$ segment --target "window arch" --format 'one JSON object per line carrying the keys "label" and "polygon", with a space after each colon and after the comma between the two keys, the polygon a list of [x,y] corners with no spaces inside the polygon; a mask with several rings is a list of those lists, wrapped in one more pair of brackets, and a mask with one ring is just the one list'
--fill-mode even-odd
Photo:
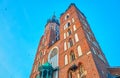
{"label": "window arch", "polygon": [[71,38],[70,38],[68,42],[68,48],[72,47],[73,46],[73,42]]}
{"label": "window arch", "polygon": [[64,33],[64,39],[66,39],[66,33]]}
{"label": "window arch", "polygon": [[68,63],[68,58],[66,54],[64,58],[65,64],[66,66]]}
{"label": "window arch", "polygon": [[75,20],[74,19],[73,17],[72,20],[73,24]]}
{"label": "window arch", "polygon": [[70,22],[68,22],[67,25],[68,28],[70,26]]}
{"label": "window arch", "polygon": [[73,27],[74,31],[76,31],[76,26],[74,24]]}
{"label": "window arch", "polygon": [[69,28],[67,34],[68,32],[68,36],[70,36],[72,32],[71,31]]}
{"label": "window arch", "polygon": [[86,75],[85,70],[82,64],[80,62],[79,66],[78,71],[79,69],[79,77],[82,78],[86,78]]}
{"label": "window arch", "polygon": [[57,55],[58,51],[57,48],[54,48],[51,53],[50,55],[50,59],[56,55]]}
{"label": "window arch", "polygon": [[70,22],[69,20],[64,26],[64,30],[69,27],[71,23]]}
{"label": "window arch", "polygon": [[68,19],[69,18],[69,14],[67,14],[66,18]]}
{"label": "window arch", "polygon": [[77,33],[75,33],[75,41],[78,42],[79,40]]}
{"label": "window arch", "polygon": [[82,50],[80,44],[77,48],[78,52],[78,56],[81,56],[82,54]]}
{"label": "window arch", "polygon": [[70,54],[70,60],[71,62],[75,60],[75,55],[73,51],[71,51]]}
{"label": "window arch", "polygon": [[[50,51],[48,55],[48,63],[50,63],[51,64],[53,68],[57,68],[59,65],[58,61],[59,63],[58,59],[59,55],[58,56],[59,51],[59,47],[55,46],[56,47],[53,47]],[[53,73],[52,78],[55,78],[53,77],[58,78],[58,70],[51,72]]]}
{"label": "window arch", "polygon": [[65,20],[67,20],[69,17],[69,13],[65,16]]}
{"label": "window arch", "polygon": [[67,49],[67,46],[65,41],[64,43],[64,51],[68,50]]}
{"label": "window arch", "polygon": [[52,48],[49,53],[48,57],[48,61],[52,66],[53,68],[57,67],[59,63],[58,64],[58,59],[59,55],[58,57],[59,50],[60,49],[56,46]]}
{"label": "window arch", "polygon": [[69,77],[67,78],[72,78],[72,72],[70,71],[69,70],[68,75]]}

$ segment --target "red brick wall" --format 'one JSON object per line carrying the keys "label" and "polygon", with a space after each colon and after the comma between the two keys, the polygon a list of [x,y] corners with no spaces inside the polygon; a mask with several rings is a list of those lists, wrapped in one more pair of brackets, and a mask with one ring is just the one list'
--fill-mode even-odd
{"label": "red brick wall", "polygon": [[[61,14],[60,21],[60,40],[58,41],[53,45],[49,47],[45,47],[39,51],[39,47],[40,47],[42,43],[40,42],[36,56],[35,60],[34,61],[32,72],[30,78],[35,78],[35,76],[39,73],[38,71],[34,72],[33,71],[35,67],[34,68],[35,64],[38,69],[38,65],[40,61],[41,64],[43,59],[44,59],[44,64],[48,59],[48,55],[51,49],[56,46],[59,48],[59,78],[68,78],[68,71],[70,67],[74,64],[79,65],[79,63],[83,63],[82,64],[86,72],[86,78],[106,78],[106,76],[108,72],[106,68],[107,67],[109,66],[106,60],[106,63],[105,63],[101,60],[98,58],[98,55],[96,55],[91,51],[91,47],[93,46],[91,42],[89,42],[86,36],[85,32],[88,32],[83,29],[83,25],[81,21],[80,20],[79,13],[80,13],[77,8],[73,5],[71,5],[66,11],[62,16]],[[67,29],[65,30],[64,31],[64,26],[69,20],[71,23],[70,27],[68,28],[72,30],[72,34],[68,37],[65,40],[64,37],[64,33],[67,33]],[[72,38],[74,42],[72,47],[71,47],[65,51],[64,50],[64,43],[65,41],[68,42],[69,38]],[[49,41],[54,37],[50,37],[50,33],[52,32],[53,34],[53,31],[47,31],[44,33],[48,32],[44,37],[43,35],[42,40],[43,38],[47,38],[46,41],[48,45]],[[75,54],[75,58],[77,58],[72,62],[70,62],[70,51],[73,50]],[[82,54],[82,56],[78,56],[77,46],[81,46]],[[68,63],[66,66],[65,63],[64,58],[66,54],[68,57]],[[77,78],[77,74],[78,72],[76,69],[76,72],[73,72],[73,78]],[[75,33],[77,33],[79,40],[77,43],[75,40]],[[45,55],[42,56],[42,58],[40,58],[40,51],[41,53],[42,51],[43,55],[45,50]],[[69,18],[65,20],[65,16],[68,14],[69,14]],[[73,25],[76,25],[76,31],[73,30]],[[47,24],[46,30],[49,30],[49,24]],[[88,30],[93,34],[89,26],[88,24]],[[74,22],[72,22],[72,18],[74,18]],[[98,51],[102,52],[100,48]],[[94,35],[93,36],[95,39]]]}

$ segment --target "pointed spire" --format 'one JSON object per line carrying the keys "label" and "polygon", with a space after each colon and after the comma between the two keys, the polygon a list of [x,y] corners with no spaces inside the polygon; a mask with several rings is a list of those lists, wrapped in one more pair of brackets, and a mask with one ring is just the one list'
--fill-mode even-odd
{"label": "pointed spire", "polygon": [[55,20],[56,18],[55,13],[54,11],[52,18],[52,20]]}
{"label": "pointed spire", "polygon": [[59,22],[59,21],[56,17],[55,12],[53,12],[53,14],[52,18],[47,20],[47,24],[45,26],[49,23],[55,23],[59,25],[60,25]]}

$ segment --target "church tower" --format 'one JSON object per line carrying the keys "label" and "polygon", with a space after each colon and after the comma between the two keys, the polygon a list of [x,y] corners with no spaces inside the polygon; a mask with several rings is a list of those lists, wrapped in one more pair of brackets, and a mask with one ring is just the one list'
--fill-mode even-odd
{"label": "church tower", "polygon": [[[107,72],[107,67],[109,67],[108,63],[97,41],[94,36],[93,32],[92,32],[88,23],[85,16],[84,15],[75,5],[76,4],[71,4],[65,12],[61,15],[60,20],[60,41],[62,46],[64,46],[65,47],[60,47],[62,51],[60,53],[59,67],[60,67],[59,75],[61,75],[58,77],[67,78],[107,78],[108,70]],[[65,72],[67,73],[64,73]]]}
{"label": "church tower", "polygon": [[51,19],[48,19],[45,29],[44,37],[43,42],[44,46],[49,47],[57,41],[59,40],[59,21],[57,20],[55,15],[53,15]]}
{"label": "church tower", "polygon": [[31,73],[30,78],[108,78],[108,73],[109,73],[107,69],[109,66],[109,65],[96,39],[95,38],[93,33],[88,23],[84,14],[72,3],[65,12],[61,14],[60,19],[60,25],[59,22],[54,14],[51,19],[49,19],[45,27],[45,31],[40,41],[36,55]]}
{"label": "church tower", "polygon": [[[52,76],[54,73],[57,74],[58,74],[58,69],[57,71],[58,67],[58,51],[57,53],[58,48],[51,49],[52,47],[50,46],[54,46],[54,44],[58,43],[58,42],[60,38],[59,33],[60,35],[59,29],[60,25],[58,20],[57,19],[55,15],[53,15],[51,19],[48,19],[47,24],[45,26],[45,31],[43,36],[41,37],[37,52],[34,62],[32,72],[30,78],[41,78],[39,77],[43,78],[40,76],[44,76],[42,77],[46,76],[46,74],[52,75],[48,77],[51,77],[52,78]],[[57,75],[56,75],[57,77],[59,76]],[[54,67],[54,71],[53,69]],[[42,66],[43,65],[45,66]]]}

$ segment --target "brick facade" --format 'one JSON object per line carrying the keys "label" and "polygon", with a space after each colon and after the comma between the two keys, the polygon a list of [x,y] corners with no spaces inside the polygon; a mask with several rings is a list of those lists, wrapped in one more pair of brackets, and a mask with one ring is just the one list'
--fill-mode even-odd
{"label": "brick facade", "polygon": [[[37,75],[38,75],[42,72],[38,71],[39,66],[41,66],[48,62],[52,65],[54,69],[56,69],[54,73],[54,77],[53,75],[52,78],[107,78],[107,74],[109,73],[107,69],[109,66],[109,65],[101,49],[92,32],[84,14],[74,5],[76,4],[71,4],[66,11],[62,14],[61,13],[60,21],[60,25],[57,19],[56,20],[55,15],[49,20],[48,21],[46,25],[45,32],[40,41],[36,55],[31,73],[30,78],[38,78]],[[56,52],[52,54],[52,51],[55,49],[53,48],[57,48],[57,52]],[[65,62],[65,58],[66,56],[66,60]],[[42,77],[45,78],[47,77]],[[42,78],[41,76],[40,78]]]}

